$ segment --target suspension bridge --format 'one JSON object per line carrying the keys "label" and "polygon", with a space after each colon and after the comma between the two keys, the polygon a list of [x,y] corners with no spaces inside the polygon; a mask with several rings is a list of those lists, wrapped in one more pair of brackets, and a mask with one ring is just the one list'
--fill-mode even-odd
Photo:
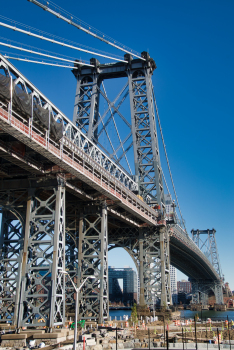
{"label": "suspension bridge", "polygon": [[[92,276],[79,293],[79,318],[92,319],[101,323],[109,318],[108,287],[108,251],[120,246],[128,251],[137,266],[140,285],[140,295],[139,302],[141,306],[152,305],[155,298],[159,298],[162,306],[171,304],[170,278],[169,268],[170,263],[186,274],[192,282],[194,303],[207,303],[208,295],[212,290],[219,305],[223,303],[222,286],[223,280],[215,240],[215,230],[201,231],[212,237],[212,253],[209,257],[197,245],[200,231],[193,232],[193,241],[188,235],[181,213],[172,177],[163,136],[161,131],[162,141],[176,202],[166,203],[164,190],[169,190],[160,161],[159,144],[156,124],[162,132],[151,76],[157,66],[147,52],[136,54],[96,34],[96,38],[125,52],[124,57],[114,62],[102,64],[94,57],[89,62],[73,61],[72,72],[77,83],[73,121],[67,117],[3,55],[0,55],[0,177],[0,204],[2,215],[0,243],[0,295],[2,302],[0,308],[1,321],[10,322],[18,328],[44,326],[51,328],[65,324],[65,311],[74,307],[74,291],[65,271],[79,288],[85,278]],[[104,84],[108,80],[114,85],[118,78],[125,78],[125,82],[114,101],[108,98]],[[64,16],[35,0],[30,1],[66,21],[68,17]],[[126,117],[121,110],[125,102],[129,106],[130,118]],[[0,22],[3,26],[30,35],[27,31]],[[116,144],[108,128],[111,124],[118,142]],[[105,101],[106,110],[101,110],[101,98]],[[126,157],[131,148],[133,159]],[[95,34],[79,25],[79,29]],[[131,172],[131,161],[136,169]],[[78,25],[69,19],[69,24]],[[175,206],[179,209],[180,219]]]}

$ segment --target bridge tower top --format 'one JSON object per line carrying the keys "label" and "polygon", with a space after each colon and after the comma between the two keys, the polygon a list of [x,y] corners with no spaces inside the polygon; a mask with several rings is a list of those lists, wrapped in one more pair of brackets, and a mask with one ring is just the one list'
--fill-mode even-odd
{"label": "bridge tower top", "polygon": [[[133,147],[135,174],[135,179],[139,186],[138,193],[145,202],[164,212],[165,204],[162,169],[160,159],[155,116],[155,102],[153,92],[153,87],[151,78],[156,66],[155,62],[146,51],[141,53],[142,59],[138,58],[135,59],[128,53],[124,55],[125,62],[121,61],[116,63],[100,64],[97,59],[91,58],[90,63],[95,67],[87,66],[75,65],[73,72],[77,80],[77,84],[73,119],[73,123],[87,135],[89,139],[103,148],[100,138],[101,134],[104,130],[111,145],[112,149],[109,150],[105,149],[110,158],[114,159],[120,165],[121,159],[126,158],[126,162],[129,164],[125,154]],[[123,78],[127,78],[127,82],[121,91],[113,101],[108,100],[103,81],[109,79]],[[108,126],[111,120],[116,128],[116,117],[120,117],[122,131],[123,129],[123,121],[129,133],[122,141],[119,137],[119,143],[116,148],[113,147],[112,136],[108,132]],[[131,116],[126,116],[126,108],[123,114],[120,108],[129,94],[129,101]],[[102,114],[100,108],[100,98],[104,98],[105,102],[109,108]],[[126,140],[131,140],[129,145]],[[118,137],[121,134],[117,132]]]}
{"label": "bridge tower top", "polygon": [[213,227],[213,229],[201,230],[196,229],[198,230],[191,229],[192,239],[198,247],[210,261],[214,267],[220,278],[223,278],[220,261],[219,260],[218,250],[215,235],[216,231]]}

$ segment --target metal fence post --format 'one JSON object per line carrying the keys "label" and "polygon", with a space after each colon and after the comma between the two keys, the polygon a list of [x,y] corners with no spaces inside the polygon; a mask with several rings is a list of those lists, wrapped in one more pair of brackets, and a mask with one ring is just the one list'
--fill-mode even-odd
{"label": "metal fence post", "polygon": [[196,325],[196,318],[194,315],[194,319],[195,331],[195,338],[196,350],[198,349],[197,346],[197,338]]}

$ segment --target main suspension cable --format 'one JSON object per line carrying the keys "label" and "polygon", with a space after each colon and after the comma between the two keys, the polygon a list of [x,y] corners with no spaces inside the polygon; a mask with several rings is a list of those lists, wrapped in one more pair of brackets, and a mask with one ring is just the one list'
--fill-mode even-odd
{"label": "main suspension cable", "polygon": [[26,62],[40,64],[50,66],[60,67],[65,68],[74,69],[78,69],[78,67],[69,66],[57,64],[51,63],[44,61],[36,61],[31,59],[15,57],[14,56],[10,56],[10,54],[4,54],[3,56],[8,59],[10,59]]}
{"label": "main suspension cable", "polygon": [[[4,40],[7,44],[11,44],[11,45],[15,44],[18,45],[23,48],[24,47],[28,49],[30,49],[39,50],[36,52],[41,52],[46,54],[50,54],[57,55],[55,52],[39,48],[35,46],[28,44],[27,44],[17,41],[8,38],[2,37],[0,35],[0,40]],[[77,59],[77,57],[74,57],[66,55],[59,53],[62,59],[63,58],[70,60],[73,62],[75,62]],[[87,64],[90,62],[87,60],[81,60],[80,58],[80,62],[82,62],[83,64]]]}
{"label": "main suspension cable", "polygon": [[[92,36],[111,46],[112,46],[126,53],[128,53],[140,59],[145,61],[146,60],[139,55],[140,54],[135,54],[130,48],[130,50],[124,46],[122,47],[119,45],[117,45],[111,41],[106,39],[104,34],[101,36],[89,30],[71,20],[75,17],[70,15],[72,14],[69,14],[72,19],[67,18],[59,13],[51,9],[46,5],[44,5],[40,2],[36,0],[27,0],[40,7],[44,10],[47,11],[57,17],[79,29]],[[60,10],[64,11],[61,7]],[[56,6],[55,3],[54,6]],[[78,20],[81,22],[79,19]]]}
{"label": "main suspension cable", "polygon": [[[65,42],[72,45],[81,47],[82,48],[89,50],[92,50],[98,53],[106,55],[112,55],[112,54],[106,51],[96,49],[86,45],[69,40],[42,30],[33,27],[17,21],[4,16],[0,15],[0,19],[4,20],[3,21],[12,23],[12,25],[21,27],[28,30],[29,31],[33,31],[37,33],[40,33],[40,35],[44,35],[57,40],[60,41]],[[123,56],[117,55],[116,54],[114,55],[117,60],[121,60]]]}
{"label": "main suspension cable", "polygon": [[185,224],[180,207],[174,183],[171,170],[170,168],[169,161],[166,149],[166,147],[162,131],[161,123],[160,121],[159,114],[158,110],[155,96],[154,92],[153,87],[152,87],[154,103],[155,108],[160,131],[162,141],[165,154],[167,164],[170,176],[173,189],[175,195],[176,201],[180,214],[183,225],[186,233],[187,233],[186,227]]}
{"label": "main suspension cable", "polygon": [[92,65],[85,63],[73,60],[70,60],[66,59],[51,55],[45,54],[35,51],[28,49],[27,49],[13,45],[1,42],[0,41],[0,45],[4,46],[18,50],[34,54],[41,56],[42,56],[55,59],[61,61],[69,62],[74,64],[75,63],[79,65],[84,65],[94,67],[94,65]]}
{"label": "main suspension cable", "polygon": [[122,60],[109,56],[88,50],[80,48],[81,47],[76,47],[72,45],[66,44],[62,42],[56,41],[58,40],[53,40],[47,37],[40,35],[18,28],[14,26],[9,25],[2,22],[0,22],[0,26],[7,27],[5,28],[11,29],[30,36],[34,37],[56,44],[73,49],[75,50],[84,52],[107,58],[112,60],[119,61],[126,63],[126,61]]}

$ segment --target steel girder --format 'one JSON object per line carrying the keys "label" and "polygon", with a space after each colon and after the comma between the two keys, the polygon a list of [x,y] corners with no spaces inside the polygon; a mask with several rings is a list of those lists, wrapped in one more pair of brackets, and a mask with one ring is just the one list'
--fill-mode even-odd
{"label": "steel girder", "polygon": [[109,312],[108,277],[108,239],[107,216],[107,211],[106,204],[104,203],[98,205],[86,204],[83,210],[80,214],[79,229],[78,262],[78,270],[77,287],[79,287],[84,279],[91,275],[95,276],[95,279],[88,279],[86,284],[79,293],[79,317],[83,319],[88,319],[97,320],[101,323],[109,318]]}
{"label": "steel girder", "polygon": [[27,207],[25,233],[23,253],[21,289],[20,308],[19,312],[18,327],[27,326],[35,327],[38,326],[47,326],[51,328],[56,326],[65,324],[65,280],[63,272],[65,269],[65,189],[62,184],[58,184],[58,187],[46,192],[40,191],[33,191],[27,203]]}

